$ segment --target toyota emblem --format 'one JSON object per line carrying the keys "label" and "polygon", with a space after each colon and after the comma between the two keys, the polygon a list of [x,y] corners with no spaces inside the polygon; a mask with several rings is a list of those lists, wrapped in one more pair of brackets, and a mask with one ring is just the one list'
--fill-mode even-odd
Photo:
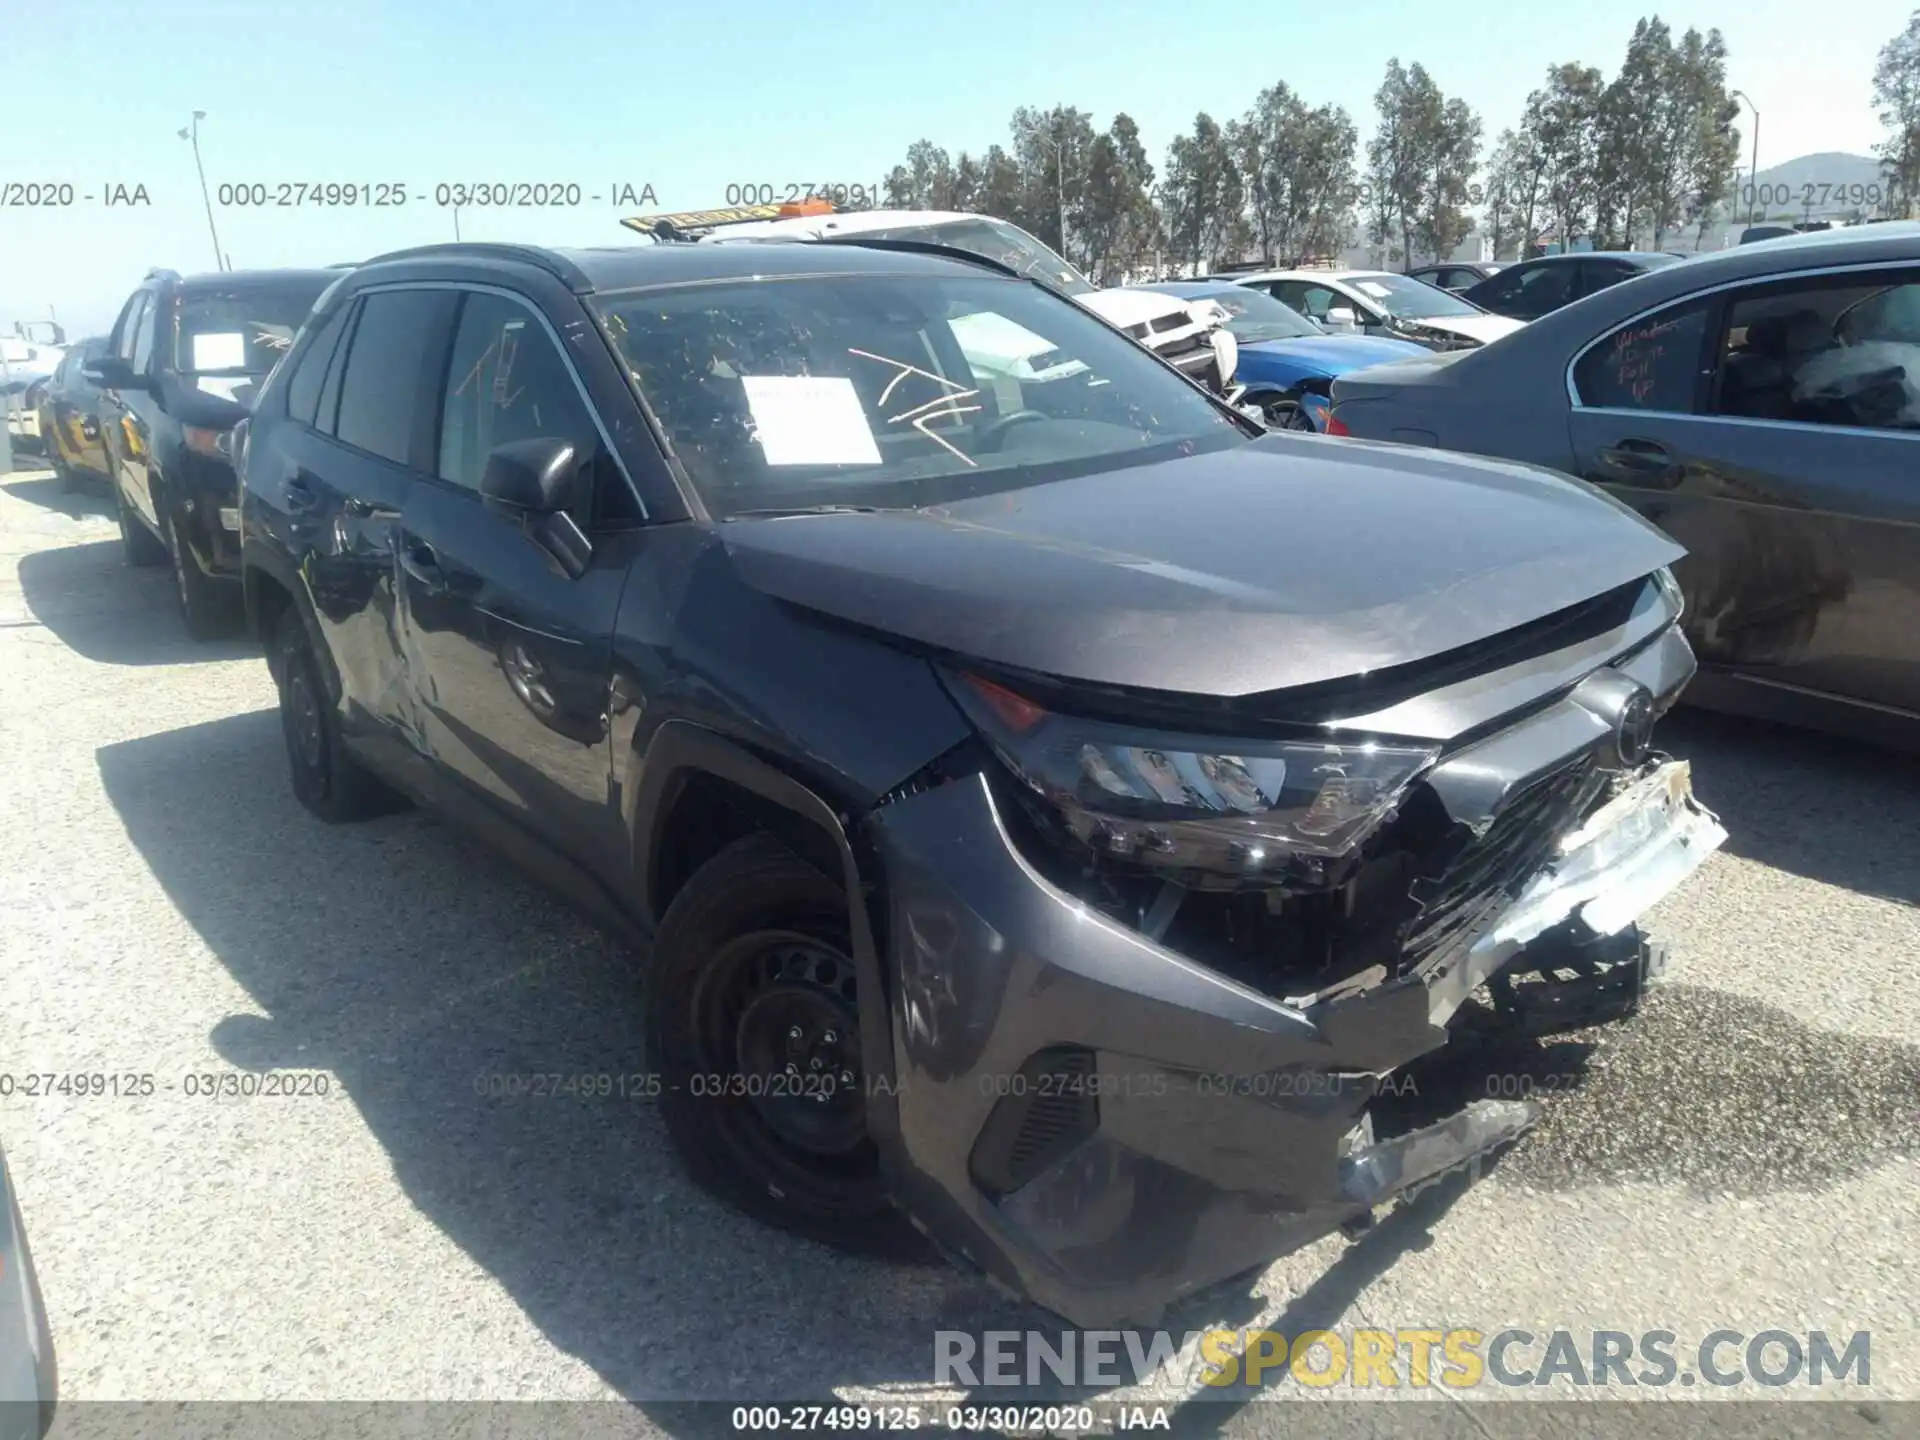
{"label": "toyota emblem", "polygon": [[1621,709],[1617,727],[1615,743],[1619,759],[1624,766],[1631,768],[1643,761],[1650,750],[1655,714],[1651,695],[1645,688],[1637,688]]}

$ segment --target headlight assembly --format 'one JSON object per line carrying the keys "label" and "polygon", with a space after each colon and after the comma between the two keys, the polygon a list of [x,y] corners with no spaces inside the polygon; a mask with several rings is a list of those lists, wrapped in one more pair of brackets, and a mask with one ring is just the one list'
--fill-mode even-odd
{"label": "headlight assembly", "polygon": [[943,672],[948,689],[1014,776],[1053,807],[1071,832],[1097,851],[1156,868],[1241,874],[1306,858],[1322,861],[1346,856],[1391,815],[1410,786],[1438,757],[1434,748],[1373,742],[1337,743],[1320,740],[1236,740],[1182,734],[1055,714],[1002,686],[971,673]]}

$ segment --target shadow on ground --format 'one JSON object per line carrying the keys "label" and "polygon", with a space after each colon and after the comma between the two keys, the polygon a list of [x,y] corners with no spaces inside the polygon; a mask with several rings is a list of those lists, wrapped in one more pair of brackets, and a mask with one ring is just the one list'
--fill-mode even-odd
{"label": "shadow on ground", "polygon": [[1697,794],[1722,817],[1730,836],[1725,850],[1777,869],[1870,895],[1920,906],[1920,862],[1913,840],[1913,817],[1920,812],[1920,758],[1744,717],[1728,716],[1682,707],[1661,722],[1661,746],[1693,763]]}
{"label": "shadow on ground", "polygon": [[[544,1335],[677,1433],[715,1430],[671,1402],[694,1398],[825,1399],[832,1388],[919,1388],[932,1380],[932,1332],[1063,1328],[945,1265],[900,1266],[842,1256],[755,1225],[697,1191],[684,1177],[646,1100],[489,1096],[490,1076],[633,1075],[643,1071],[636,956],[456,831],[416,812],[338,829],[315,822],[290,798],[276,717],[265,710],[106,747],[96,753],[108,796],[168,897],[265,1014],[219,1020],[212,1041],[239,1068],[326,1067],[344,1084],[413,1204],[504,1287]],[[1811,1152],[1810,1132],[1831,1128],[1835,1086],[1852,1083],[1862,1128],[1920,1107],[1920,1091],[1861,1077],[1920,1074],[1913,1052],[1865,1055],[1785,1014],[1709,992],[1678,989],[1605,1037],[1577,1036],[1427,1072],[1434,1104],[1485,1091],[1490,1063],[1533,1081],[1510,1089],[1550,1092],[1544,1125],[1501,1162],[1501,1181],[1555,1189],[1666,1174],[1706,1187],[1763,1193],[1785,1182],[1819,1186],[1877,1161],[1885,1151],[1854,1138]],[[1773,1109],[1739,1131],[1744,1142],[1711,1173],[1689,1174],[1688,1164],[1723,1151],[1730,1111],[1675,1105],[1657,1151],[1606,1140],[1617,1109],[1668,1087],[1721,1083],[1700,1065],[1700,1034],[1759,1023],[1764,1031],[1744,1083],[1774,1089]],[[1391,1213],[1289,1303],[1273,1327],[1288,1332],[1336,1326],[1362,1291],[1429,1234],[1464,1187],[1456,1179]],[[1165,1321],[1171,1331],[1254,1322],[1265,1304],[1243,1284],[1198,1300]],[[1217,1430],[1240,1408],[1232,1390],[1185,1407],[1184,1421]],[[1782,1088],[1760,1063],[1785,1051],[1812,1067],[1806,1085]],[[1044,1394],[981,1388],[978,1403],[1045,1398]],[[1838,784],[1858,784],[1842,759]],[[1702,762],[1710,778],[1725,755]]]}
{"label": "shadow on ground", "polygon": [[186,634],[176,599],[171,571],[165,566],[131,568],[123,561],[118,537],[83,544],[54,546],[33,551],[19,558],[17,572],[24,603],[31,617],[77,654],[100,663],[133,666],[200,663],[241,658],[258,653],[258,648],[244,637],[197,643]]}
{"label": "shadow on ground", "polygon": [[43,477],[25,478],[10,478],[0,485],[0,489],[17,498],[72,518],[91,516],[113,519],[115,511],[104,482],[85,483],[79,490],[68,491],[56,476],[49,474]]}

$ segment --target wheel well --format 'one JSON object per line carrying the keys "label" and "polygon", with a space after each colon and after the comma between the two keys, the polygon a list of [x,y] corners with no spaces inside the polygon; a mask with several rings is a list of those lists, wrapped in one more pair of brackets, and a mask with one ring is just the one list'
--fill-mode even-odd
{"label": "wheel well", "polygon": [[269,645],[285,610],[293,601],[292,595],[275,578],[258,568],[247,570],[245,582],[246,609],[253,636],[263,647]]}
{"label": "wheel well", "polygon": [[688,769],[675,776],[652,841],[648,893],[651,918],[657,925],[680,890],[699,868],[733,842],[758,832],[769,833],[839,884],[845,879],[837,840],[816,822],[733,781],[702,770]]}

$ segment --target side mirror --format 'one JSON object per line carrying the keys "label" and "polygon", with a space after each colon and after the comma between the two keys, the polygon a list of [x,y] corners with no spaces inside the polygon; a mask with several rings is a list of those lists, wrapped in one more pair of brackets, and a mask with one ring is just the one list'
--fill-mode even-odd
{"label": "side mirror", "polygon": [[1345,306],[1334,306],[1327,311],[1324,322],[1330,330],[1354,330],[1358,324],[1357,314],[1352,308]]}
{"label": "side mirror", "polygon": [[542,437],[497,445],[489,454],[481,478],[480,493],[487,501],[537,515],[547,515],[567,510],[573,501],[578,466],[574,444],[558,438]]}
{"label": "side mirror", "polygon": [[81,375],[96,388],[107,390],[143,390],[151,388],[146,378],[136,375],[127,361],[119,356],[105,355],[84,361]]}
{"label": "side mirror", "polygon": [[481,478],[480,493],[485,503],[518,512],[525,519],[527,533],[566,577],[577,579],[586,572],[593,554],[591,542],[568,512],[578,496],[579,461],[573,443],[550,436],[499,444],[489,453]]}

